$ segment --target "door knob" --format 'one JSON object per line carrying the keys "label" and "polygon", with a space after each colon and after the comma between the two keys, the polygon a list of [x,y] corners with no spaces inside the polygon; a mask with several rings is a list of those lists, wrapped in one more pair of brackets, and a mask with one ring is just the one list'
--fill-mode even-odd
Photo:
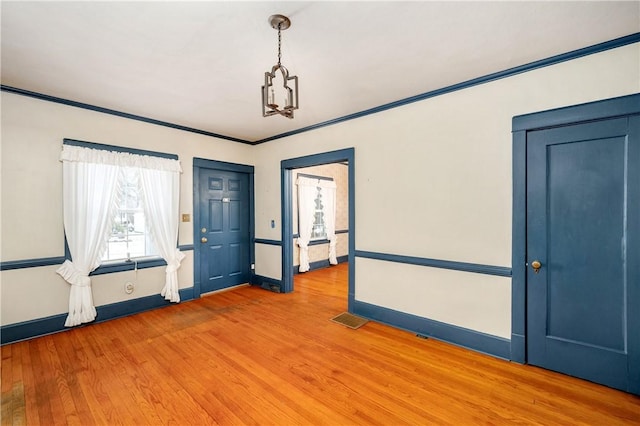
{"label": "door knob", "polygon": [[542,266],[540,261],[536,260],[534,260],[531,264],[532,268],[533,268],[535,273],[538,273],[541,267]]}
{"label": "door knob", "polygon": [[205,237],[202,237],[201,240],[202,243],[207,243],[208,241],[209,240]]}

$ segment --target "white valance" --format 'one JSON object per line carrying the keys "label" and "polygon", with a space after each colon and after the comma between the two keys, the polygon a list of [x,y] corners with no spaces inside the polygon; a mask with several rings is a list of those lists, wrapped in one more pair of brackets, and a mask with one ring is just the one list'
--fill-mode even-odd
{"label": "white valance", "polygon": [[298,186],[306,186],[319,187],[336,188],[336,184],[335,181],[326,179],[317,179],[299,176],[298,177],[296,182]]}
{"label": "white valance", "polygon": [[75,162],[80,162],[94,164],[105,164],[123,167],[140,168],[182,173],[182,169],[178,160],[164,158],[153,156],[136,154],[127,152],[120,152],[103,150],[64,144],[62,152],[60,157],[60,161]]}

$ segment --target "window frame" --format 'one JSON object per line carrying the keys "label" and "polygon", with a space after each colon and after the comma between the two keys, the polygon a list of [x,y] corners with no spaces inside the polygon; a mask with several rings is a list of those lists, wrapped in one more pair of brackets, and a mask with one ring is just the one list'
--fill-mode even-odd
{"label": "window frame", "polygon": [[[88,275],[91,276],[141,269],[163,266],[167,265],[166,261],[159,256],[146,256],[141,258],[131,259],[106,261]],[[63,145],[69,145],[101,150],[151,156],[169,159],[178,160],[178,155],[153,151],[96,143],[64,138]],[[72,258],[69,249],[65,232],[64,240],[65,248],[65,259],[72,261]]]}

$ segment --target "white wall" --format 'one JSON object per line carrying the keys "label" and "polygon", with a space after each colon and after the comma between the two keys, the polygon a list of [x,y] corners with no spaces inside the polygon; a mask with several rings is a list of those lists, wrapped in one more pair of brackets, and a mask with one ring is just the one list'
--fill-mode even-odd
{"label": "white wall", "polygon": [[[64,238],[62,212],[62,165],[58,160],[64,138],[177,154],[182,165],[180,212],[190,214],[193,219],[192,161],[194,157],[247,164],[251,161],[251,146],[209,137],[18,95],[2,92],[1,165],[1,261],[7,261],[64,256]],[[56,266],[0,271],[2,299],[0,322],[5,325],[67,312],[69,285],[55,273]],[[160,293],[164,283],[164,267],[94,276],[92,280],[94,303],[98,306]],[[192,287],[194,282],[193,265],[193,251],[188,251],[179,273],[180,288]],[[179,224],[179,245],[193,244],[192,222]],[[125,281],[134,281],[136,286],[134,293],[128,296],[124,291]]]}
{"label": "white wall", "polygon": [[[512,184],[511,161],[511,119],[518,115],[640,92],[640,44],[634,44],[492,82],[257,146],[254,152],[257,194],[276,194],[280,187],[279,164],[281,160],[350,147],[355,147],[355,183],[356,221],[350,228],[355,230],[357,250],[511,267],[511,198]],[[356,300],[510,339],[511,287],[509,278],[453,271],[356,258]],[[279,197],[259,197],[256,206],[262,217],[280,218]],[[280,252],[269,251],[257,258],[256,272],[266,274],[267,265],[280,262]],[[279,239],[280,228],[270,229],[266,220],[256,220],[256,237]]]}

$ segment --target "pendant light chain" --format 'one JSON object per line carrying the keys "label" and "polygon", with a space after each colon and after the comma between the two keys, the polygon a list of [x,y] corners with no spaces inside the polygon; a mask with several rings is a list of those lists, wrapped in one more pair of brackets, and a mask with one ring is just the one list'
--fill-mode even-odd
{"label": "pendant light chain", "polygon": [[278,66],[281,66],[281,25],[283,24],[279,23],[278,26]]}

